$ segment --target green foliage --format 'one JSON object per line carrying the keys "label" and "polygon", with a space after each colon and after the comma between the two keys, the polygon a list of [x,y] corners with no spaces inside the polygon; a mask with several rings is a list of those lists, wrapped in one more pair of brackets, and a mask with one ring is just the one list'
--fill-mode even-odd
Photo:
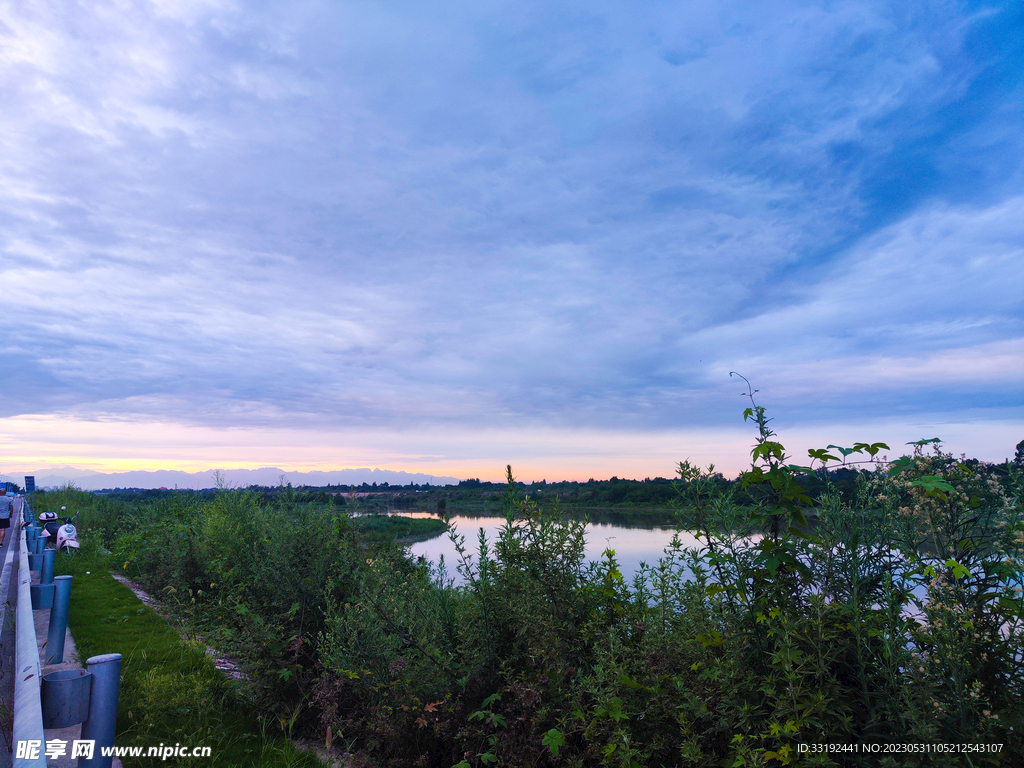
{"label": "green foliage", "polygon": [[[161,742],[209,746],[217,765],[273,768],[284,765],[311,768],[322,764],[310,755],[299,753],[284,737],[268,733],[257,709],[247,702],[216,668],[203,647],[183,640],[167,623],[139,601],[130,590],[112,578],[100,560],[84,552],[79,558],[59,558],[59,571],[73,575],[69,622],[81,658],[103,653],[121,653],[123,657],[117,728],[117,744],[127,746],[151,746]],[[210,759],[178,758],[164,763],[169,766],[196,766],[210,763]],[[146,766],[152,760],[123,758],[125,766]]]}
{"label": "green foliage", "polygon": [[306,703],[317,680],[315,637],[324,628],[327,599],[342,600],[349,594],[353,569],[365,546],[357,542],[344,515],[314,511],[300,504],[289,510],[264,507],[261,495],[248,491],[221,491],[212,497],[186,492],[149,499],[94,499],[92,508],[83,510],[81,529],[86,549],[110,551],[109,559],[116,569],[141,582],[149,591],[161,597],[191,635],[207,638],[214,646],[242,661],[248,671],[250,695],[265,704],[267,717],[291,719],[298,706],[302,710],[300,728],[313,718]]}
{"label": "green foliage", "polygon": [[[793,465],[748,384],[746,417],[759,427],[750,468],[733,484],[684,460],[673,486],[676,521],[700,543],[687,549],[678,535],[662,557],[626,582],[611,549],[595,564],[584,560],[585,521],[568,519],[545,484],[526,488],[508,471],[501,501],[505,522],[493,542],[481,537],[473,546],[451,529],[464,586],[454,586],[444,563],[413,562],[396,546],[368,534],[374,525],[299,503],[288,488],[273,496],[223,491],[212,498],[185,495],[94,510],[95,527],[121,566],[167,596],[192,627],[245,658],[268,709],[294,733],[333,734],[380,766],[610,766],[879,765],[877,754],[800,754],[798,744],[1002,743],[1003,752],[970,755],[970,765],[1014,765],[1024,746],[1024,502],[1021,466],[992,467],[943,453],[934,438],[913,444],[912,454],[889,462],[878,455],[889,446],[878,442],[810,449],[810,466]],[[967,765],[959,756],[902,753],[898,765]],[[455,492],[482,492],[482,483]],[[153,691],[170,684],[155,676]]]}
{"label": "green foliage", "polygon": [[[1021,754],[1022,617],[1021,582],[1024,547],[1019,474],[923,454],[924,442],[903,463],[881,461],[882,442],[812,449],[810,468],[792,465],[749,390],[758,435],[751,468],[736,486],[720,483],[712,466],[704,473],[686,461],[679,466],[678,519],[702,544],[689,550],[676,541],[661,560],[626,585],[610,550],[598,565],[583,563],[581,528],[525,498],[509,472],[504,499],[506,523],[495,542],[479,541],[474,552],[457,537],[465,588],[446,587],[443,577],[421,578],[411,600],[420,612],[442,593],[450,600],[444,620],[417,623],[416,645],[434,650],[437,672],[408,679],[395,661],[410,658],[408,643],[367,662],[367,669],[400,669],[404,675],[378,681],[365,709],[387,713],[388,727],[376,724],[370,751],[397,764],[540,765],[556,760],[567,765],[875,765],[876,756],[798,754],[799,743],[1002,742],[1004,753],[971,757],[973,765],[1008,763]],[[831,461],[844,468],[866,462],[850,494],[840,494],[825,467]],[[401,709],[433,698],[445,702],[445,714],[395,720]],[[900,755],[903,765],[961,764],[958,757]],[[323,647],[340,646],[354,629],[337,625],[323,637]],[[414,614],[392,602],[391,622]],[[820,482],[820,491],[811,497],[797,480]],[[383,622],[375,623],[380,638],[397,635]],[[365,638],[375,631],[366,623],[355,634]]]}

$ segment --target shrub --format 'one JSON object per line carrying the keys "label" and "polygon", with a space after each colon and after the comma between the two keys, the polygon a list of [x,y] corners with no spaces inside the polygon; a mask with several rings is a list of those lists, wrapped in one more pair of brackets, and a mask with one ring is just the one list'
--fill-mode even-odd
{"label": "shrub", "polygon": [[[295,732],[335,737],[382,765],[637,766],[886,765],[875,753],[799,753],[798,744],[1002,743],[1002,753],[971,754],[971,765],[1012,764],[1024,751],[1024,516],[1021,466],[996,468],[941,452],[936,439],[916,442],[911,454],[892,462],[879,457],[883,443],[813,449],[809,467],[792,464],[749,389],[750,406],[743,414],[759,427],[750,468],[735,485],[684,460],[674,485],[676,520],[701,543],[686,549],[678,536],[659,561],[625,582],[612,549],[596,565],[584,562],[585,523],[525,497],[509,466],[503,502],[505,523],[493,543],[481,537],[473,549],[453,530],[464,585],[456,587],[442,565],[412,561],[390,541],[364,535],[342,515],[300,504],[288,488],[270,498],[242,491],[93,504],[86,533],[113,551],[117,564],[172,601],[191,626],[244,658],[266,707]],[[898,752],[888,765],[959,765],[962,757]]]}

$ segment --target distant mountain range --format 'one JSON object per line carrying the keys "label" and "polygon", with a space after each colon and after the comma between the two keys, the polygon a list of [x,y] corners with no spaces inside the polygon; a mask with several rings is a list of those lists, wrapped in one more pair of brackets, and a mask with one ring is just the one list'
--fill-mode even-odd
{"label": "distant mountain range", "polygon": [[[327,471],[293,472],[276,468],[207,470],[193,473],[172,470],[138,471],[115,473],[95,473],[68,466],[36,472],[35,477],[36,487],[41,489],[61,487],[70,482],[82,490],[95,490],[119,488],[163,488],[204,489],[216,487],[215,473],[219,471],[227,487],[276,486],[283,482],[298,486],[355,485],[387,482],[392,485],[425,484],[440,486],[459,483],[457,478],[399,471],[363,468]],[[24,486],[24,476],[0,475],[0,480],[8,480]]]}

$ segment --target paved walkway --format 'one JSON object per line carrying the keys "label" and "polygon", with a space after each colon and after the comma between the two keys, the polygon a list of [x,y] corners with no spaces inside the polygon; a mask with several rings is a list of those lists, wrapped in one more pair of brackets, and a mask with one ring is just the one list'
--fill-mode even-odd
{"label": "paved walkway", "polygon": [[[42,663],[41,673],[44,676],[54,671],[85,668],[84,659],[79,659],[73,637],[69,629],[65,632],[63,659],[61,663],[46,664],[47,656],[43,647],[47,642],[50,617],[50,609],[34,610],[34,621],[36,632],[36,637]],[[80,738],[82,725],[76,724],[65,728],[44,730],[45,740],[58,739],[66,742],[67,748],[65,756],[47,760],[47,766],[55,768],[76,768],[79,759],[70,757],[72,742]],[[113,757],[112,768],[123,768],[119,758]],[[34,574],[32,583],[39,584],[39,577]]]}
{"label": "paved walkway", "polygon": [[[79,661],[76,648],[70,630],[66,631],[63,658],[63,663],[47,664],[44,646],[47,641],[50,616],[50,609],[34,610],[34,619],[37,643],[43,663],[41,670],[43,676],[55,671],[71,669],[84,669],[84,664]],[[62,729],[48,729],[44,731],[46,741],[53,739],[59,739],[66,742],[68,754],[62,757],[47,760],[47,766],[58,768],[75,768],[79,759],[70,757],[72,742],[80,738],[82,724],[76,724]],[[38,577],[34,576],[33,583],[39,583]],[[115,758],[114,764],[120,766],[120,761]]]}

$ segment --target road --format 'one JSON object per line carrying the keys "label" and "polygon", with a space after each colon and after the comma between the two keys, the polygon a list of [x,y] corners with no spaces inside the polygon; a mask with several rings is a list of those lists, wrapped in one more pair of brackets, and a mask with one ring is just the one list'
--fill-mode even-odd
{"label": "road", "polygon": [[0,575],[0,595],[4,601],[0,605],[0,731],[3,737],[0,741],[0,768],[9,768],[12,764],[11,743],[13,724],[14,679],[13,675],[15,642],[14,621],[17,598],[17,583],[18,560],[16,556],[17,523],[21,518],[23,498],[0,496],[0,504],[14,503],[11,526],[7,531],[0,552],[0,561],[3,565]]}

